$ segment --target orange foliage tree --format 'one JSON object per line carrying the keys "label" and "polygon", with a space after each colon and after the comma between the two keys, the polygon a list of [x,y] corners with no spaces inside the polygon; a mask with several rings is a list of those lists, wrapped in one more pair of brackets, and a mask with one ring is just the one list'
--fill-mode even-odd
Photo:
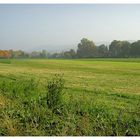
{"label": "orange foliage tree", "polygon": [[6,50],[0,50],[0,58],[10,58],[12,55],[10,51]]}

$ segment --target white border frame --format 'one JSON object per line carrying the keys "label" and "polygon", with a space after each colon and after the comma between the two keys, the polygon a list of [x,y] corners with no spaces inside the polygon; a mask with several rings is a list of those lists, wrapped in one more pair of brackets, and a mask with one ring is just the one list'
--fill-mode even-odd
{"label": "white border frame", "polygon": [[111,0],[113,1],[109,0],[0,0],[0,3],[3,4],[9,4],[7,3],[12,4],[140,4],[140,0]]}

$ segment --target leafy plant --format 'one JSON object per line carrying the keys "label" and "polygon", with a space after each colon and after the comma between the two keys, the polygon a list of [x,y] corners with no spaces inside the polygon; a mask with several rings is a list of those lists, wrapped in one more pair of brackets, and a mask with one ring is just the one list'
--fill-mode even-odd
{"label": "leafy plant", "polygon": [[63,75],[55,74],[55,76],[50,80],[49,80],[46,89],[47,87],[47,93],[46,98],[48,107],[54,110],[54,109],[58,109],[61,105],[62,101],[62,97],[64,86],[64,80],[62,76]]}

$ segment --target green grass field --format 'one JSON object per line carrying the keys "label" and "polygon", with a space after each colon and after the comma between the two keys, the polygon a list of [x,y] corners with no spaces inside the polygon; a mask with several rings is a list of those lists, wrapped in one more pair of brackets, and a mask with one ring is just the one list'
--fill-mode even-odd
{"label": "green grass field", "polygon": [[[37,59],[5,60],[0,60],[0,136],[9,135],[24,136],[28,135],[32,136],[36,135],[49,136],[69,136],[79,136],[83,135],[90,136],[127,136],[131,135],[140,136],[140,59],[132,59],[77,59],[73,60]],[[61,103],[62,105],[57,108],[57,112],[55,112],[47,106],[45,96],[47,92],[46,88],[47,82],[56,74],[63,74],[63,78],[65,82]]]}

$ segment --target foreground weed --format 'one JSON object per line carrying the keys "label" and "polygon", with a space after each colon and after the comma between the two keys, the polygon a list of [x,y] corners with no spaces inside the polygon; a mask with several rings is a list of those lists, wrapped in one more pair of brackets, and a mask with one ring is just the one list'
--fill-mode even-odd
{"label": "foreground weed", "polygon": [[62,102],[62,97],[64,86],[64,80],[62,76],[63,75],[57,75],[59,74],[55,75],[52,79],[48,81],[48,83],[46,87],[47,89],[47,93],[46,98],[48,107],[54,110],[59,108],[61,106]]}

